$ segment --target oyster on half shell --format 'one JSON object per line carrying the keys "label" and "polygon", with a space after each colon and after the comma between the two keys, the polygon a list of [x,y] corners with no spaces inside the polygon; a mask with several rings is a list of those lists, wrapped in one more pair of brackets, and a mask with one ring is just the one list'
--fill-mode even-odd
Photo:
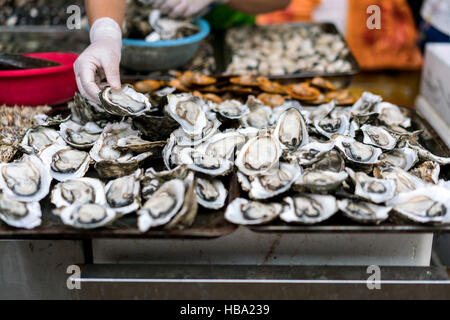
{"label": "oyster on half shell", "polygon": [[[77,178],[79,179],[68,180],[57,184],[53,189],[51,195],[51,201],[56,207],[58,209],[69,207],[74,205],[94,203],[104,205],[106,202],[104,187],[103,183],[99,180],[94,178]],[[53,210],[56,215],[60,214],[59,210]]]}
{"label": "oyster on half shell", "polygon": [[107,85],[99,94],[99,98],[105,111],[113,115],[120,116],[138,116],[144,113],[153,111],[151,104],[148,98],[143,94],[135,91],[131,85],[123,85],[120,90],[113,89]]}
{"label": "oyster on half shell", "polygon": [[338,207],[341,212],[346,216],[351,219],[357,222],[364,223],[369,223],[378,224],[384,221],[389,218],[389,213],[392,208],[373,204],[368,202],[361,201],[348,199],[338,200]]}
{"label": "oyster on half shell", "polygon": [[450,223],[450,193],[448,189],[440,186],[433,186],[419,189],[414,191],[402,193],[390,201],[388,205],[393,206],[394,212],[403,218],[418,223]]}
{"label": "oyster on half shell", "polygon": [[203,177],[197,177],[195,191],[197,196],[197,200],[198,204],[205,208],[210,209],[216,210],[220,209],[224,207],[228,192],[224,185],[220,180]]}
{"label": "oyster on half shell", "polygon": [[91,159],[88,152],[74,149],[68,146],[64,146],[55,144],[44,149],[39,155],[44,164],[49,164],[51,177],[59,181],[64,181],[76,178],[79,178],[84,176],[89,168],[91,161]]}
{"label": "oyster on half shell", "polygon": [[225,219],[230,222],[235,224],[244,225],[258,225],[267,223],[277,218],[281,212],[283,208],[281,204],[275,203],[265,203],[254,201],[250,201],[246,199],[241,198],[237,198],[228,205],[225,214]]}
{"label": "oyster on half shell", "polygon": [[379,157],[382,153],[381,149],[359,142],[352,138],[340,135],[337,135],[333,137],[336,147],[342,152],[349,161],[360,164],[373,164],[377,163]]}
{"label": "oyster on half shell", "polygon": [[133,174],[115,179],[108,182],[108,183],[105,187],[105,191],[106,203],[113,211],[122,216],[126,214],[134,212],[138,210],[140,206],[140,179],[142,178],[143,170],[138,168]]}
{"label": "oyster on half shell", "polygon": [[273,134],[280,144],[282,149],[286,149],[290,151],[295,151],[299,148],[308,143],[309,138],[306,125],[302,115],[299,109],[293,107],[287,109],[279,116],[276,127]]}
{"label": "oyster on half shell", "polygon": [[37,202],[46,197],[49,192],[50,185],[52,180],[49,170],[48,165],[44,163],[35,155],[24,155],[22,158],[11,163],[0,163],[0,187],[8,198],[18,201],[25,202]]}
{"label": "oyster on half shell", "polygon": [[29,229],[33,229],[41,224],[41,210],[39,202],[33,202],[25,203],[21,202],[8,198],[5,194],[0,192],[0,220],[1,220],[11,227]]}
{"label": "oyster on half shell", "polygon": [[336,199],[332,196],[328,195],[306,194],[299,193],[293,196],[284,198],[285,207],[280,215],[280,219],[288,223],[311,224],[316,224],[328,219],[338,211]]}
{"label": "oyster on half shell", "polygon": [[395,181],[391,180],[379,179],[371,177],[366,174],[362,172],[355,172],[349,168],[345,168],[347,172],[354,182],[355,184],[355,195],[356,195],[366,200],[376,203],[382,203],[387,201],[391,199],[395,196],[396,192],[396,186]]}

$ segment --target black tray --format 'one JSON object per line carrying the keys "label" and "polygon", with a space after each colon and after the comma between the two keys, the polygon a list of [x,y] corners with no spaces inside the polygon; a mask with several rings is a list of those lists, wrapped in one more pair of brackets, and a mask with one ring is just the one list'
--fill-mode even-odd
{"label": "black tray", "polygon": [[[279,221],[266,225],[248,227],[253,231],[258,232],[319,233],[450,233],[450,225],[438,225],[400,224],[389,221],[384,222],[379,225],[364,225],[354,222],[338,213],[330,219],[320,224],[311,226],[301,225],[289,225]],[[412,119],[412,128],[415,130],[423,130],[421,137],[421,144],[437,155],[450,157],[450,150],[431,126],[418,111],[412,108],[402,107],[403,112]],[[441,173],[446,179],[450,179],[450,173],[449,166],[442,166]]]}
{"label": "black tray", "polygon": [[[274,80],[282,80],[299,79],[317,77],[326,77],[349,78],[360,72],[360,67],[356,59],[349,48],[343,36],[339,32],[333,23],[293,23],[289,25],[293,28],[303,28],[320,27],[324,33],[329,33],[338,35],[346,45],[349,50],[349,54],[347,55],[346,60],[351,63],[352,68],[347,72],[325,73],[311,72],[306,72],[283,75],[275,75],[267,76],[267,78]],[[219,76],[228,78],[233,76],[231,75],[222,75],[231,61],[233,54],[232,50],[226,43],[226,36],[222,35],[223,49],[222,47],[224,53],[221,61],[216,61]],[[253,28],[270,28],[274,26],[256,26]]]}

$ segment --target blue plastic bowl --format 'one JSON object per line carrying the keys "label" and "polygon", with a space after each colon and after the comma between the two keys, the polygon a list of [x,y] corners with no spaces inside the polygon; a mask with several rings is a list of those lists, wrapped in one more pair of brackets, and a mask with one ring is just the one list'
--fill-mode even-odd
{"label": "blue plastic bowl", "polygon": [[203,19],[196,19],[194,23],[200,27],[200,31],[194,35],[184,38],[173,40],[165,40],[153,42],[146,42],[145,40],[127,39],[123,39],[122,54],[121,63],[123,67],[137,71],[158,71],[172,69],[180,67],[189,62],[194,56],[198,50],[202,40],[207,37],[210,32],[210,27],[208,22]]}

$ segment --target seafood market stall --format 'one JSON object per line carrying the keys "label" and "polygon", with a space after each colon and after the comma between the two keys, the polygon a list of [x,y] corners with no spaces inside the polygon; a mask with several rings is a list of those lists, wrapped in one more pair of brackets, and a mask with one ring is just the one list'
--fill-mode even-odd
{"label": "seafood market stall", "polygon": [[[1,297],[56,298],[250,298],[258,299],[285,298],[449,298],[449,270],[432,251],[433,235],[450,233],[450,150],[423,116],[414,109],[398,105],[381,94],[348,87],[361,68],[333,24],[304,23],[271,27],[241,27],[209,36],[189,63],[177,70],[135,71],[122,65],[122,89],[114,90],[107,86],[99,93],[100,103],[93,103],[77,93],[69,102],[50,107],[0,107],[1,130],[0,197],[0,268],[7,277],[0,277]],[[369,290],[368,281],[375,268],[380,268],[382,290]],[[184,24],[173,37],[189,37],[198,30]],[[18,37],[18,28],[0,35],[10,40]],[[157,31],[144,29],[148,38],[160,37]],[[35,51],[25,49],[9,48],[15,52]],[[129,34],[143,32],[129,28]],[[86,40],[85,31],[76,33]]]}

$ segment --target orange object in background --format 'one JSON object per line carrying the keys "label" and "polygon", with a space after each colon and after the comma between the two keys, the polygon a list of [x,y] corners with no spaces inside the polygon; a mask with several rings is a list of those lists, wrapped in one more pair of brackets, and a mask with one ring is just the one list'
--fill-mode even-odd
{"label": "orange object in background", "polygon": [[[349,10],[347,28],[347,41],[349,46],[362,68],[368,70],[390,69],[413,70],[421,69],[422,61],[422,56],[419,49],[416,44],[418,34],[410,8],[406,0],[349,0]],[[372,5],[376,5],[380,7],[381,11],[381,29],[376,29],[370,30],[367,26],[367,21],[370,15],[366,13],[367,8]]]}
{"label": "orange object in background", "polygon": [[316,6],[320,5],[320,0],[292,0],[290,4],[286,9],[277,11],[271,13],[258,15],[256,18],[256,24],[261,25],[273,24],[291,22],[300,22],[311,21],[313,12]]}

